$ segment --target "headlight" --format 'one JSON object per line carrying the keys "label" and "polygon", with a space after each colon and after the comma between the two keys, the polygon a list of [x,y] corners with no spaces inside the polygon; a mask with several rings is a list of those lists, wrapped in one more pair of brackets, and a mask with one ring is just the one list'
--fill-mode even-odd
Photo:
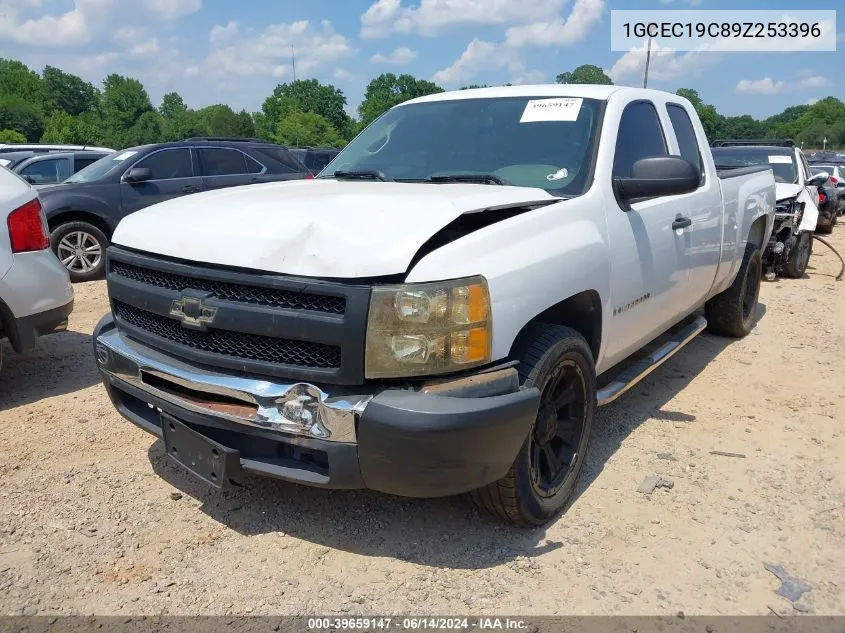
{"label": "headlight", "polygon": [[451,281],[376,287],[372,292],[367,326],[365,372],[366,378],[409,377],[457,371],[486,363],[491,360],[492,329],[489,294],[485,278],[479,276]]}

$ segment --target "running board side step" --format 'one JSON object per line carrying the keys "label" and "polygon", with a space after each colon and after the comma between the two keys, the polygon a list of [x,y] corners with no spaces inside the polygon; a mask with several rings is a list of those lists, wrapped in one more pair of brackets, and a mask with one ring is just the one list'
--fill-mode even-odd
{"label": "running board side step", "polygon": [[644,358],[633,362],[622,370],[610,383],[598,390],[597,395],[597,406],[604,406],[614,401],[642,380],[686,345],[706,328],[707,322],[703,316],[698,316],[690,323],[672,333],[672,338]]}

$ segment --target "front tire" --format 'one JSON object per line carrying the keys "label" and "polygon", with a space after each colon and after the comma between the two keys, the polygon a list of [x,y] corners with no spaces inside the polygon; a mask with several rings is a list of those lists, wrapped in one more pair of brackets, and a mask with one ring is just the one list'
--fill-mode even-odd
{"label": "front tire", "polygon": [[104,233],[94,225],[80,221],[75,221],[59,225],[50,235],[52,250],[68,270],[71,281],[75,283],[95,280],[102,276],[105,265],[105,251],[108,244],[108,240]]}
{"label": "front tire", "polygon": [[710,332],[720,335],[741,338],[749,334],[753,326],[760,290],[762,271],[762,256],[757,245],[749,243],[746,248],[741,266],[733,283],[729,288],[707,301],[705,305],[705,314]]}
{"label": "front tire", "polygon": [[812,251],[812,234],[808,231],[803,231],[797,236],[794,247],[790,250],[789,255],[783,267],[782,275],[789,278],[798,279],[804,277]]}
{"label": "front tire", "polygon": [[502,479],[469,494],[479,508],[515,525],[528,526],[542,525],[559,513],[571,496],[584,461],[596,406],[596,380],[593,356],[584,338],[575,330],[563,326],[541,325],[530,335],[520,355],[519,375],[524,387],[538,387],[541,394],[540,407],[534,424],[509,471]]}

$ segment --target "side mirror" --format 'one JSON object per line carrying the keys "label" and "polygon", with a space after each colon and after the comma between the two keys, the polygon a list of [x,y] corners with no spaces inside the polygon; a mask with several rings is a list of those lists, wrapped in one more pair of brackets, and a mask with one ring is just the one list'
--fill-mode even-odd
{"label": "side mirror", "polygon": [[643,198],[678,195],[694,191],[699,187],[701,175],[698,168],[679,156],[660,156],[641,159],[634,163],[632,170],[632,176],[627,178],[614,178],[613,184],[620,199],[627,201]]}
{"label": "side mirror", "polygon": [[806,184],[809,186],[820,186],[824,184],[828,180],[830,176],[827,172],[820,172],[813,175],[808,179]]}
{"label": "side mirror", "polygon": [[149,168],[139,167],[132,167],[124,176],[124,181],[131,183],[136,183],[150,180],[152,176],[151,170]]}

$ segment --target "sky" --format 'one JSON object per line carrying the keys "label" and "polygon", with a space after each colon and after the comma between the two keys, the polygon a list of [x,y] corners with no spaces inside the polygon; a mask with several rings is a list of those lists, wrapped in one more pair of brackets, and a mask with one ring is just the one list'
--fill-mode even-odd
{"label": "sky", "polygon": [[[276,85],[293,79],[292,55],[295,51],[297,78],[313,78],[336,85],[347,95],[349,113],[354,113],[370,80],[382,72],[409,73],[452,90],[468,84],[553,83],[557,74],[587,63],[601,66],[618,84],[641,85],[645,58],[644,47],[626,52],[610,51],[610,11],[614,9],[777,9],[799,17],[806,0],[147,0],[0,0],[0,56],[22,60],[38,71],[48,64],[76,74],[99,86],[106,74],[115,72],[141,79],[156,106],[164,93],[176,90],[192,108],[224,102],[237,109],[257,110]],[[792,105],[809,103],[831,94],[845,101],[845,15],[839,16],[837,50],[764,53],[677,52],[660,49],[652,55],[648,87],[672,91],[682,87],[692,88],[725,115],[749,114],[762,119]],[[813,9],[845,9],[840,0],[815,0]]]}

